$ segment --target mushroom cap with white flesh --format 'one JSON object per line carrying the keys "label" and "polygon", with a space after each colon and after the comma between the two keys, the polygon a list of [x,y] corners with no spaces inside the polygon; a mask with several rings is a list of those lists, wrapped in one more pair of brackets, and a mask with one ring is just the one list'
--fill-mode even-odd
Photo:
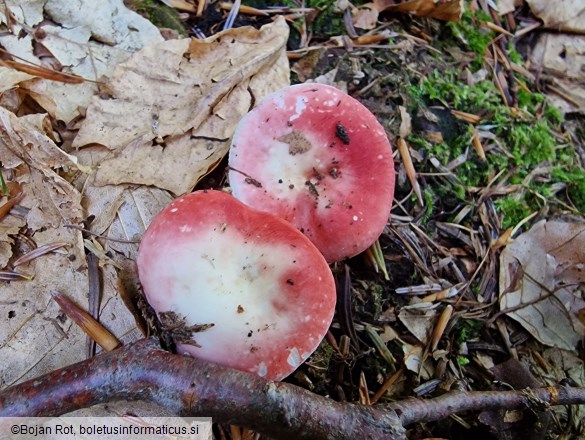
{"label": "mushroom cap with white flesh", "polygon": [[240,121],[233,138],[229,154],[229,180],[234,196],[246,204],[260,210],[273,213],[290,222],[310,239],[323,254],[329,263],[357,255],[372,245],[382,232],[388,221],[394,194],[395,174],[391,147],[384,129],[371,112],[357,100],[333,87],[314,83],[307,83],[287,87],[265,97]]}
{"label": "mushroom cap with white flesh", "polygon": [[[177,198],[155,217],[142,239],[137,260],[139,275],[147,300],[165,324],[178,326],[186,340],[176,340],[178,352],[256,374],[270,380],[281,380],[301,365],[318,346],[328,330],[333,317],[336,299],[335,286],[331,271],[322,255],[310,241],[290,224],[271,214],[252,209],[226,193],[218,191],[199,191]],[[213,324],[211,328],[190,334],[193,325]]]}

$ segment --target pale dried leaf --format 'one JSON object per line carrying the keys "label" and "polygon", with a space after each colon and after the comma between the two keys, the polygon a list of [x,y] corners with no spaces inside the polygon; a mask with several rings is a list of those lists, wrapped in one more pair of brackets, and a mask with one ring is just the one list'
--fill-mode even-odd
{"label": "pale dried leaf", "polygon": [[[546,349],[542,354],[543,357],[551,368],[544,372],[540,367],[538,372],[543,376],[547,378],[546,384],[553,386],[564,381],[568,378],[572,381],[574,386],[585,387],[585,362],[575,353],[554,348]],[[572,422],[576,427],[580,424],[585,416],[585,405],[573,405],[570,414],[572,417]],[[566,417],[567,413],[562,407],[556,407],[552,409],[562,417]]]}
{"label": "pale dried leaf", "polygon": [[422,343],[426,343],[428,340],[436,319],[437,312],[433,308],[427,307],[421,309],[417,308],[410,308],[404,307],[398,315],[398,318],[409,331]]}
{"label": "pale dried leaf", "polygon": [[[132,52],[152,41],[162,41],[162,37],[156,27],[147,20],[124,6],[121,0],[111,0],[96,2],[89,0],[70,2],[58,0],[43,1],[35,0],[7,1],[8,7],[16,17],[17,21],[12,35],[1,35],[0,42],[4,48],[13,54],[38,65],[43,62],[34,55],[34,38],[27,32],[34,27],[46,35],[40,41],[63,67],[63,72],[75,74],[91,80],[98,80],[101,76],[110,72],[115,65],[127,59]],[[21,84],[21,88],[29,90],[33,98],[55,118],[68,122],[80,115],[81,110],[89,105],[91,97],[97,90],[96,83],[86,82],[79,84],[65,84],[53,81],[32,80]],[[43,19],[44,12],[53,21],[61,25],[54,25],[48,20],[39,25]],[[0,13],[0,19],[5,19]]]}
{"label": "pale dried leaf", "polygon": [[585,112],[585,87],[582,80],[582,73],[585,68],[585,36],[561,34],[549,32],[542,32],[538,37],[529,55],[529,63],[531,71],[538,75],[546,74],[551,80],[551,84],[547,89],[547,96],[552,103],[563,112]]}
{"label": "pale dried leaf", "polygon": [[[15,166],[23,162],[30,166],[30,172],[25,185],[24,198],[20,204],[30,210],[27,215],[27,226],[35,231],[49,225],[56,227],[63,221],[70,223],[78,223],[83,217],[80,202],[81,196],[68,182],[57,174],[53,169],[67,166],[76,167],[76,158],[67,154],[58,147],[54,143],[42,130],[42,116],[32,115],[18,118],[12,113],[0,107],[0,151],[7,150],[12,154]],[[4,167],[11,167],[6,163]]]}
{"label": "pale dried leaf", "polygon": [[365,5],[355,10],[352,13],[352,20],[354,27],[361,29],[368,30],[374,29],[376,27],[379,13],[375,8],[371,8]]}
{"label": "pale dried leaf", "polygon": [[498,0],[497,4],[498,10],[499,15],[504,15],[515,11],[516,8],[522,4],[523,0]]}
{"label": "pale dried leaf", "polygon": [[54,21],[61,24],[65,28],[85,27],[89,29],[94,39],[109,45],[121,45],[120,47],[127,50],[135,50],[141,48],[146,40],[158,39],[160,34],[150,22],[135,12],[125,7],[122,0],[103,0],[97,3],[92,0],[78,0],[74,3],[60,0],[48,0],[45,5],[45,10]]}
{"label": "pale dried leaf", "polygon": [[0,108],[0,143],[14,155],[18,157],[29,165],[37,169],[42,171],[49,168],[70,166],[77,169],[77,158],[67,153],[57,146],[46,133],[41,129],[45,127],[43,120],[45,115],[33,115],[18,117],[13,113],[1,107]]}
{"label": "pale dried leaf", "polygon": [[[0,257],[3,264],[12,256],[14,239],[10,238],[24,228],[34,232],[32,238],[38,247],[57,242],[68,243],[64,249],[40,256],[19,266],[17,271],[31,276],[32,280],[0,283],[0,315],[8,318],[0,321],[0,387],[8,386],[16,382],[37,376],[83,359],[85,355],[86,338],[82,331],[65,318],[50,296],[50,291],[55,290],[65,294],[83,308],[87,308],[88,277],[81,231],[65,228],[64,224],[78,224],[85,216],[80,204],[81,196],[75,187],[57,174],[56,168],[66,167],[73,171],[76,165],[54,144],[43,130],[47,128],[43,115],[33,115],[19,118],[0,107],[0,148],[3,164],[6,168],[4,152],[10,152],[14,167],[26,162],[27,167],[20,167],[18,177],[24,196],[19,205],[19,213],[25,218],[9,215],[0,224]],[[104,267],[101,322],[118,336],[129,340],[138,337],[134,319],[118,296],[117,275],[111,267]]]}
{"label": "pale dried leaf", "polygon": [[129,60],[116,68],[107,86],[109,97],[94,99],[74,143],[78,148],[88,144],[101,144],[112,150],[112,155],[101,162],[95,180],[96,185],[130,183],[156,186],[180,194],[190,191],[201,177],[225,155],[236,124],[255,102],[267,94],[288,84],[289,73],[285,50],[288,28],[283,18],[278,18],[275,22],[258,30],[250,28],[240,28],[224,32],[206,40],[175,40],[151,45],[138,52]]}
{"label": "pale dried leaf", "polygon": [[[46,2],[45,0],[6,0],[2,2],[2,6],[6,5],[15,19],[19,22],[23,22],[31,26],[37,25],[39,23],[43,20],[43,7]],[[0,23],[7,23],[4,7],[0,9]]]}
{"label": "pale dried leaf", "polygon": [[33,76],[26,73],[17,71],[13,69],[1,66],[0,67],[0,93],[2,93],[17,86],[18,84],[22,82],[33,78]]}
{"label": "pale dried leaf", "polygon": [[525,0],[530,5],[531,12],[543,21],[545,27],[558,31],[581,33],[585,33],[585,0],[557,0],[553,2],[545,0]]}
{"label": "pale dried leaf", "polygon": [[557,34],[546,32],[540,35],[535,45],[530,54],[531,67],[533,70],[544,71],[558,77],[566,79],[582,79],[585,66],[585,36],[562,34]]}
{"label": "pale dried leaf", "polygon": [[573,350],[585,334],[585,328],[577,317],[579,311],[585,309],[585,302],[580,294],[585,284],[585,224],[559,221],[548,221],[544,220],[534,225],[532,229],[520,236],[502,252],[500,276],[500,309],[519,308],[507,313],[543,344]]}
{"label": "pale dried leaf", "polygon": [[374,0],[374,6],[378,11],[395,12],[407,12],[417,16],[436,18],[445,21],[460,21],[464,8],[463,0],[444,0],[440,1],[434,0],[413,0],[397,3],[393,0]]}
{"label": "pale dried leaf", "polygon": [[[134,241],[137,243],[127,243],[115,241],[108,241],[104,244],[107,250],[113,250],[126,258],[134,260],[137,256],[138,244],[147,227],[158,213],[171,202],[173,198],[168,192],[157,188],[145,187],[139,187],[137,188],[127,187],[122,194],[120,206],[116,212],[116,216],[104,233],[108,238],[118,240]],[[108,197],[107,193],[102,193],[102,197]]]}
{"label": "pale dried leaf", "polygon": [[412,133],[412,119],[406,108],[403,106],[399,106],[399,109],[401,118],[401,122],[399,130],[400,137],[405,138]]}
{"label": "pale dried leaf", "polygon": [[418,345],[411,345],[406,343],[401,346],[405,357],[403,358],[404,364],[408,370],[413,372],[419,376],[421,380],[427,380],[433,377],[435,368],[433,363],[430,358],[426,358],[423,364],[423,359],[424,351],[422,346]]}
{"label": "pale dried leaf", "polygon": [[12,245],[15,241],[11,236],[17,235],[22,227],[26,224],[25,220],[15,216],[9,215],[0,221],[0,269],[5,268],[9,260],[12,256]]}

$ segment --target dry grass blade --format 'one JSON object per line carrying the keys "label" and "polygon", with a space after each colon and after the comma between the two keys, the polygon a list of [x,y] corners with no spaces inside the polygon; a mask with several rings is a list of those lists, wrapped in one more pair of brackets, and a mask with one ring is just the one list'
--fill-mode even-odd
{"label": "dry grass blade", "polygon": [[24,274],[10,271],[0,271],[0,281],[29,281],[33,279],[33,277],[29,275]]}
{"label": "dry grass blade", "polygon": [[68,74],[56,71],[42,67],[8,60],[0,60],[0,65],[11,68],[15,70],[33,75],[48,80],[71,84],[80,84],[85,82],[85,79],[76,75]]}
{"label": "dry grass blade", "polygon": [[352,41],[356,45],[369,45],[379,43],[386,40],[390,37],[389,33],[385,32],[380,33],[372,35],[365,35],[359,36]]}
{"label": "dry grass blade", "polygon": [[485,21],[485,26],[489,28],[491,30],[498,33],[503,34],[509,37],[514,37],[514,34],[511,33],[505,29],[490,21]]}
{"label": "dry grass blade", "polygon": [[369,394],[369,391],[365,375],[363,371],[360,372],[359,385],[359,400],[360,404],[365,405],[371,405]]}
{"label": "dry grass blade", "polygon": [[396,383],[403,373],[402,369],[395,372],[388,377],[384,382],[380,388],[370,400],[370,402],[372,405],[376,404],[379,400],[388,390],[392,385]]}
{"label": "dry grass blade", "polygon": [[441,338],[453,313],[453,308],[451,305],[447,305],[439,317],[435,326],[433,330],[431,341],[430,350],[433,351],[436,349]]}
{"label": "dry grass blade", "polygon": [[367,334],[376,348],[379,352],[383,359],[387,362],[391,369],[391,371],[396,371],[396,361],[384,342],[374,328],[366,324],[365,329]]}
{"label": "dry grass blade", "polygon": [[484,150],[477,130],[474,130],[474,132],[472,138],[472,144],[476,152],[480,158],[480,159],[485,161],[486,159],[485,151]]}
{"label": "dry grass blade", "polygon": [[403,2],[396,5],[394,1],[384,0],[380,2],[379,9],[388,12],[408,12],[414,15],[422,17],[430,17],[446,21],[459,21],[463,13],[465,3],[461,0],[445,0],[441,1],[429,0],[414,0]]}
{"label": "dry grass blade", "polygon": [[375,272],[377,273],[381,271],[386,281],[390,280],[389,279],[389,275],[387,271],[383,252],[378,238],[367,250],[365,254],[367,259],[374,268]]}
{"label": "dry grass blade", "polygon": [[52,290],[51,294],[53,298],[64,312],[71,319],[87,334],[92,338],[106,351],[111,351],[117,348],[121,345],[121,342],[89,314],[74,303],[67,297]]}
{"label": "dry grass blade", "polygon": [[448,288],[447,288],[435,293],[426,296],[422,298],[422,302],[429,302],[440,301],[451,298],[455,296],[462,290],[466,283],[460,283],[456,285]]}
{"label": "dry grass blade", "polygon": [[338,319],[342,330],[350,339],[352,343],[355,347],[359,347],[359,340],[356,331],[353,318],[353,309],[351,299],[351,279],[348,265],[345,265],[343,273],[340,277],[336,278],[337,294],[338,299],[337,306]]}
{"label": "dry grass blade", "polygon": [[[166,0],[166,3],[170,6],[178,10],[188,12],[196,12],[194,5],[184,0]],[[204,7],[205,2],[201,0],[198,2],[198,6],[203,5]]]}
{"label": "dry grass blade", "polygon": [[[267,11],[244,5],[240,5],[239,9],[239,13],[247,15],[258,16],[268,16],[269,14]],[[234,4],[227,2],[220,2],[220,8],[225,10],[230,11],[234,8]]]}
{"label": "dry grass blade", "polygon": [[9,199],[4,205],[0,206],[0,220],[2,220],[11,210],[23,197],[25,195],[21,192],[15,196]]}
{"label": "dry grass blade", "polygon": [[424,207],[424,204],[420,187],[417,180],[416,173],[408,147],[406,141],[402,138],[397,139],[397,147],[400,155],[408,178],[412,186],[414,192],[421,207]]}
{"label": "dry grass blade", "polygon": [[451,114],[459,119],[474,125],[479,124],[481,121],[481,116],[471,113],[455,110],[451,110]]}
{"label": "dry grass blade", "polygon": [[62,247],[70,246],[65,242],[57,242],[42,246],[33,250],[18,258],[14,261],[13,266],[15,267],[33,260],[39,257]]}

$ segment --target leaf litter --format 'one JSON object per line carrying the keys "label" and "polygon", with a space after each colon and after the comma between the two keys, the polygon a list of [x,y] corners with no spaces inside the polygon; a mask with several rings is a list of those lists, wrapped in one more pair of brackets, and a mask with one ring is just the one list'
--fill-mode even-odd
{"label": "leaf litter", "polygon": [[[86,247],[92,242],[83,237],[86,218],[92,218],[88,229],[105,237],[127,239],[127,243],[105,240],[104,247],[96,241],[90,248],[101,255],[102,293],[99,316],[101,324],[126,343],[141,336],[134,317],[124,304],[137,288],[127,282],[128,274],[136,280],[134,264],[138,241],[151,219],[173,198],[167,191],[152,186],[136,185],[138,178],[116,179],[108,168],[108,158],[115,157],[109,164],[124,164],[123,172],[130,176],[143,174],[150,183],[170,188],[178,193],[187,191],[220,160],[223,153],[214,151],[217,145],[225,149],[238,120],[258,98],[289,83],[284,47],[288,30],[282,19],[260,31],[245,29],[228,32],[224,44],[219,35],[207,41],[173,41],[166,45],[149,30],[150,41],[135,39],[141,32],[120,36],[117,27],[108,28],[111,18],[96,26],[88,18],[112,14],[117,1],[101,5],[101,13],[80,15],[76,10],[68,19],[74,28],[88,28],[84,38],[73,41],[66,27],[51,29],[65,46],[50,46],[53,55],[66,67],[72,43],[86,55],[78,54],[87,63],[96,63],[109,45],[125,54],[119,58],[108,55],[109,63],[101,73],[64,67],[71,72],[99,80],[111,92],[110,99],[122,104],[117,110],[130,117],[119,118],[130,124],[143,119],[152,125],[153,119],[144,117],[155,103],[164,104],[158,129],[125,138],[124,144],[116,144],[120,136],[91,139],[91,147],[83,143],[92,126],[83,124],[76,142],[83,148],[66,150],[57,146],[62,132],[54,132],[45,114],[33,114],[20,117],[0,106],[0,154],[3,179],[22,185],[23,198],[0,223],[0,259],[2,266],[33,279],[0,283],[0,316],[9,317],[0,324],[1,387],[4,387],[84,359],[85,336],[62,312],[51,298],[51,290],[64,294],[83,309],[88,308]],[[87,121],[103,101],[97,94],[90,105],[90,99],[97,91],[97,84],[59,84],[18,71],[7,80],[4,98],[11,97],[16,112],[27,95],[46,105],[50,116],[68,123],[86,113],[83,107],[89,107]],[[44,11],[40,2],[8,6],[15,11],[16,30],[39,23],[44,13],[55,19],[65,13],[57,2],[49,2]],[[155,155],[153,144],[163,138],[170,153],[156,159],[169,164],[162,174],[154,165],[147,172],[133,154],[143,151]],[[139,98],[141,91],[124,82],[123,76],[134,69],[144,75],[134,85],[158,90],[146,103]],[[17,45],[0,41],[16,55],[41,63],[32,55],[32,39],[30,35]],[[123,28],[143,19],[128,10],[119,16]],[[15,266],[13,261],[31,252],[36,257]],[[47,253],[36,250],[56,243],[64,246]],[[208,70],[221,50],[223,64],[215,63],[216,71]],[[132,58],[132,53],[149,43],[149,48]],[[191,153],[192,161],[187,165],[180,155]],[[170,47],[180,48],[174,58],[169,51]],[[248,65],[240,70],[238,65],[245,57]],[[187,82],[193,94],[184,93]],[[176,62],[168,64],[161,63],[166,59]],[[89,42],[90,35],[98,41]],[[168,114],[169,107],[177,110]]]}
{"label": "leaf litter", "polygon": [[500,289],[500,309],[519,323],[538,340],[544,344],[573,351],[585,335],[585,321],[582,317],[585,312],[585,301],[582,296],[582,287],[585,282],[585,223],[553,220],[542,220],[534,225],[529,231],[517,237],[501,254]]}
{"label": "leaf litter", "polygon": [[[266,24],[274,14],[276,21],[259,29],[240,28],[217,35],[218,23],[201,14],[196,33],[213,35],[205,40],[162,40],[161,33],[122,8],[124,17],[140,22],[140,38],[132,43],[108,24],[114,1],[104,2],[100,24],[80,15],[66,28],[55,10],[34,2],[7,3],[14,16],[10,25],[27,38],[0,41],[14,55],[49,68],[89,79],[82,84],[65,84],[0,66],[1,120],[0,171],[5,179],[22,185],[24,196],[0,222],[0,270],[23,275],[23,280],[0,284],[0,316],[9,316],[5,324],[0,321],[0,358],[11,362],[1,379],[0,387],[79,360],[85,353],[85,337],[50,299],[50,290],[64,293],[84,309],[88,309],[86,252],[97,254],[103,285],[99,317],[106,328],[125,343],[141,336],[146,329],[139,321],[137,281],[134,261],[140,237],[156,213],[176,195],[191,191],[203,179],[223,183],[221,161],[238,119],[265,94],[289,83],[286,43],[292,60],[309,53],[313,58],[293,69],[306,79],[339,84],[368,104],[384,124],[393,142],[399,132],[402,150],[397,158],[398,196],[391,223],[379,241],[384,260],[350,260],[352,281],[346,292],[350,337],[336,321],[322,347],[291,380],[337,399],[370,403],[412,395],[435,395],[456,386],[471,389],[491,389],[492,367],[508,357],[527,359],[551,385],[568,377],[582,384],[582,362],[572,354],[584,328],[579,265],[567,262],[579,234],[563,238],[550,231],[574,228],[552,219],[545,235],[536,233],[516,234],[533,220],[535,213],[512,228],[505,229],[494,200],[507,194],[527,191],[531,181],[509,183],[512,173],[493,173],[487,186],[473,186],[464,180],[463,169],[480,161],[489,164],[497,155],[512,156],[485,111],[458,105],[441,96],[416,108],[408,87],[432,75],[435,64],[427,53],[449,54],[462,67],[460,75],[471,86],[493,81],[497,86],[500,105],[509,107],[522,120],[529,111],[542,113],[543,107],[528,110],[515,107],[516,78],[524,92],[535,84],[541,66],[551,79],[549,92],[564,102],[563,110],[575,115],[584,107],[554,76],[559,72],[576,72],[574,81],[579,82],[579,64],[564,66],[560,61],[568,43],[554,46],[550,58],[533,51],[532,72],[507,59],[506,47],[498,44],[512,34],[515,18],[526,33],[535,29],[530,17],[512,14],[519,2],[510,3],[499,21],[492,6],[480,5],[493,19],[476,23],[480,33],[498,33],[482,53],[481,69],[474,64],[479,57],[458,47],[436,48],[432,35],[440,29],[434,21],[406,20],[406,32],[385,19],[400,9],[418,16],[437,12],[449,20],[469,20],[458,1],[437,2],[376,2],[354,8],[339,2],[345,34],[324,38],[312,29],[316,16],[328,13],[311,7],[256,10],[244,7],[232,14],[236,24]],[[452,141],[448,125],[471,127],[466,151],[450,161],[413,137],[423,132],[431,145]],[[534,180],[546,179],[547,164],[538,166],[529,177]],[[390,280],[372,273],[385,259]],[[465,191],[465,203],[452,203],[453,192]],[[463,48],[476,41],[454,31]],[[31,251],[35,258],[15,267],[14,262]],[[289,24],[299,37],[299,44],[288,38]],[[45,31],[28,35],[24,24]],[[543,217],[556,200],[543,202]],[[449,189],[437,198],[437,182]],[[555,310],[554,324],[541,318]],[[546,247],[552,236],[563,246]],[[555,347],[544,352],[536,341]],[[50,117],[22,115],[47,112]],[[460,417],[451,423],[466,425]]]}

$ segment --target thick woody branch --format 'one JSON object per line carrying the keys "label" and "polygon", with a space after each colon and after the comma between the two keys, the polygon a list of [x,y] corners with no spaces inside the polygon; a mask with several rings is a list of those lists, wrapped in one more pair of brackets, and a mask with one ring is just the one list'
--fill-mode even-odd
{"label": "thick woody branch", "polygon": [[154,340],[143,340],[136,343],[59,370],[0,392],[0,416],[55,416],[104,402],[124,399],[150,401],[163,406],[173,413],[184,416],[207,416],[224,423],[237,424],[280,439],[405,439],[401,422],[394,413],[381,408],[339,403],[289,384],[266,381],[254,375],[223,367],[193,358],[171,354],[162,350]]}
{"label": "thick woody branch", "polygon": [[552,387],[518,391],[494,392],[468,392],[452,393],[430,400],[407,399],[390,405],[365,406],[347,403],[339,403],[290,384],[266,381],[250,374],[223,367],[196,359],[171,354],[160,349],[155,340],[144,340],[51,373],[0,392],[0,416],[56,416],[100,403],[124,399],[150,401],[163,406],[173,413],[184,416],[206,416],[222,422],[240,425],[277,438],[286,439],[405,439],[405,426],[416,422],[438,420],[460,411],[473,410],[527,408],[541,409],[550,405],[585,404],[585,389],[579,388]]}

